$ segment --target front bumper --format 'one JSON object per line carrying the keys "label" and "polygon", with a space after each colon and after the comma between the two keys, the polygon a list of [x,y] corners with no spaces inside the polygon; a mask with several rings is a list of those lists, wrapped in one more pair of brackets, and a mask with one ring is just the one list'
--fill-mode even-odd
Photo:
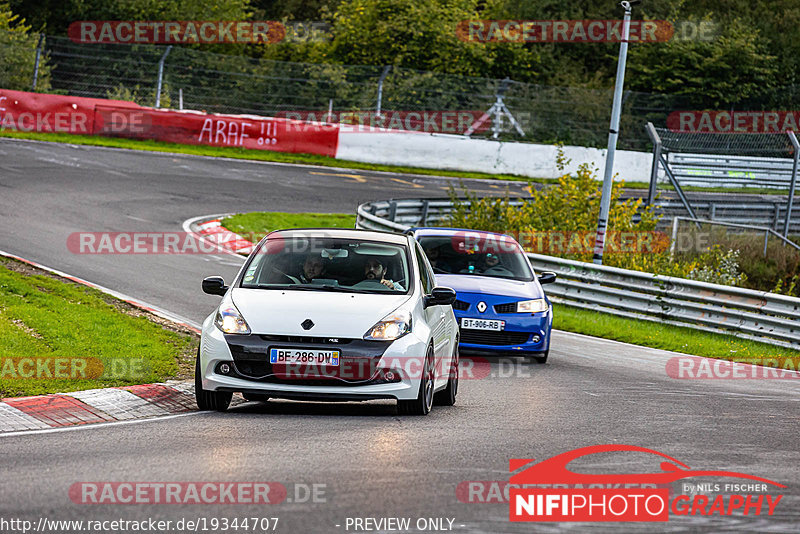
{"label": "front bumper", "polygon": [[460,338],[459,349],[464,353],[510,353],[526,356],[544,355],[549,349],[552,323],[552,307],[547,311],[534,314],[526,313],[495,313],[490,306],[484,313],[476,312],[471,305],[471,310],[455,312],[459,325],[464,317],[491,320],[504,321],[504,327],[502,331],[477,330],[460,328]]}
{"label": "front bumper", "polygon": [[[248,392],[282,398],[316,400],[415,399],[419,390],[419,368],[427,349],[426,344],[410,333],[392,342],[377,342],[339,339],[337,343],[322,339],[261,335],[224,335],[208,318],[203,326],[200,353],[200,365],[203,388],[212,391]],[[312,366],[287,367],[269,363],[269,348],[300,348],[341,351],[339,368],[319,368]],[[224,375],[219,368],[222,363],[228,364],[229,372]]]}

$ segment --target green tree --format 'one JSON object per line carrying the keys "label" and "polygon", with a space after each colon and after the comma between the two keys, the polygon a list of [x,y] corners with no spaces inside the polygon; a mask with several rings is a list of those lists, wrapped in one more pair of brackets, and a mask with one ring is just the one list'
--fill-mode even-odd
{"label": "green tree", "polygon": [[25,18],[38,31],[42,31],[50,35],[66,35],[70,23],[82,20],[245,20],[249,15],[249,0],[216,0],[212,2],[204,0],[41,0],[34,2],[27,0],[10,0],[9,4],[13,12]]}
{"label": "green tree", "polygon": [[462,20],[475,18],[477,0],[346,0],[340,4],[333,18],[333,30],[335,38],[329,43],[314,47],[310,57],[323,62],[368,65],[389,65],[448,73],[479,75],[484,74],[487,60],[485,47],[462,41],[456,35],[456,25]]}
{"label": "green tree", "polygon": [[800,28],[800,2],[793,0],[693,0],[685,5],[686,12],[700,17],[705,13],[713,13],[713,18],[718,24],[725,26],[733,19],[739,19],[747,26],[758,30],[759,34],[758,39],[775,58],[782,85],[800,84],[800,39],[798,39],[798,28]]}
{"label": "green tree", "polygon": [[[615,65],[612,59],[616,45],[607,43],[510,43],[492,45],[498,57],[503,57],[513,51],[516,62],[497,61],[492,64],[492,76],[499,77],[509,76],[513,80],[550,85],[600,87],[608,87],[613,81]],[[621,10],[616,2],[598,2],[594,3],[564,2],[552,0],[487,0],[480,18],[494,20],[554,20],[613,19],[621,17]]]}
{"label": "green tree", "polygon": [[315,21],[328,20],[330,16],[334,13],[341,0],[284,0],[280,2],[273,0],[251,0],[250,4],[257,19],[272,20]]}
{"label": "green tree", "polygon": [[[30,32],[30,26],[26,25],[24,19],[13,13],[7,3],[0,3],[0,87],[7,89],[30,91],[32,84],[36,51],[39,36]],[[49,69],[46,63],[46,58],[43,54],[40,62],[39,73],[37,83],[37,90],[44,91],[49,90]]]}
{"label": "green tree", "polygon": [[699,108],[715,108],[733,105],[744,100],[753,98],[775,89],[778,84],[779,67],[775,56],[770,55],[758,29],[737,19],[725,25],[717,37],[709,41],[693,40],[671,40],[665,43],[643,44],[631,47],[628,65],[629,74],[626,78],[626,89],[657,93],[663,93],[681,97],[683,104]]}

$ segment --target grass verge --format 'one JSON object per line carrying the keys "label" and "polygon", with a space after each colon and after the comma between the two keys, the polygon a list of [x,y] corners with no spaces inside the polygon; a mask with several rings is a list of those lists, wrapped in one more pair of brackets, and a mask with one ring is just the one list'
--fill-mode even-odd
{"label": "grass verge", "polygon": [[193,332],[151,315],[135,307],[96,290],[55,276],[23,263],[0,257],[0,398],[61,392],[156,382],[171,378],[188,378],[192,376],[197,337]]}
{"label": "grass verge", "polygon": [[738,338],[734,336],[700,331],[688,328],[647,321],[619,317],[604,313],[581,309],[561,304],[554,304],[554,328],[561,330],[625,342],[632,344],[710,358],[758,363],[770,360],[779,368],[799,369],[800,363],[800,352],[790,349],[759,342]]}
{"label": "grass verge", "polygon": [[349,214],[295,213],[275,212],[251,212],[249,213],[239,214],[226,218],[221,221],[224,227],[243,236],[252,242],[256,243],[269,232],[280,229],[324,227],[355,228],[356,216]]}
{"label": "grass verge", "polygon": [[[647,321],[630,319],[558,304],[554,304],[554,328],[561,330],[630,343],[636,345],[725,360],[751,360],[764,361],[768,359],[776,360],[778,367],[783,368],[788,364],[794,369],[800,368],[800,352],[754,341],[746,340],[729,335],[710,333],[686,328]],[[269,231],[280,228],[317,227],[354,227],[355,215],[340,214],[286,213],[254,212],[232,216],[222,221],[223,226],[243,235],[252,235],[259,239]]]}
{"label": "grass verge", "polygon": [[201,145],[188,145],[148,140],[135,140],[122,138],[56,133],[22,132],[0,130],[0,137],[14,138],[82,145],[98,146],[160,152],[284,163],[303,164],[363,170],[382,171],[405,174],[416,174],[430,176],[442,176],[472,179],[482,179],[546,183],[551,183],[555,180],[543,178],[532,178],[514,175],[454,171],[367,163],[335,159],[330,157],[307,154],[297,154],[229,147],[217,147]]}

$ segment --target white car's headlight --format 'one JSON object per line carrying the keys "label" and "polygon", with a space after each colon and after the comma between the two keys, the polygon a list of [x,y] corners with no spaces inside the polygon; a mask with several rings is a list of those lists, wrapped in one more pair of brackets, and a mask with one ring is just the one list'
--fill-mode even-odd
{"label": "white car's headlight", "polygon": [[222,332],[230,334],[250,334],[251,331],[247,323],[239,311],[235,306],[232,301],[226,299],[221,303],[216,315],[214,323]]}
{"label": "white car's headlight", "polygon": [[405,311],[395,311],[385,317],[377,323],[364,335],[363,339],[367,340],[386,341],[396,340],[411,331],[411,316],[409,312]]}
{"label": "white car's headlight", "polygon": [[522,301],[518,301],[516,311],[519,313],[532,313],[543,312],[548,310],[548,305],[544,298],[537,299]]}

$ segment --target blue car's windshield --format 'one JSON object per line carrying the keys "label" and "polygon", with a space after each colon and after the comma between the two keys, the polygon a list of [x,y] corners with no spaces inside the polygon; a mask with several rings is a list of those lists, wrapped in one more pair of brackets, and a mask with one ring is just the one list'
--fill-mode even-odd
{"label": "blue car's windshield", "polygon": [[500,236],[460,232],[450,236],[418,236],[417,239],[422,246],[435,272],[439,274],[464,274],[529,281],[533,279],[533,274],[520,246],[510,238]]}

